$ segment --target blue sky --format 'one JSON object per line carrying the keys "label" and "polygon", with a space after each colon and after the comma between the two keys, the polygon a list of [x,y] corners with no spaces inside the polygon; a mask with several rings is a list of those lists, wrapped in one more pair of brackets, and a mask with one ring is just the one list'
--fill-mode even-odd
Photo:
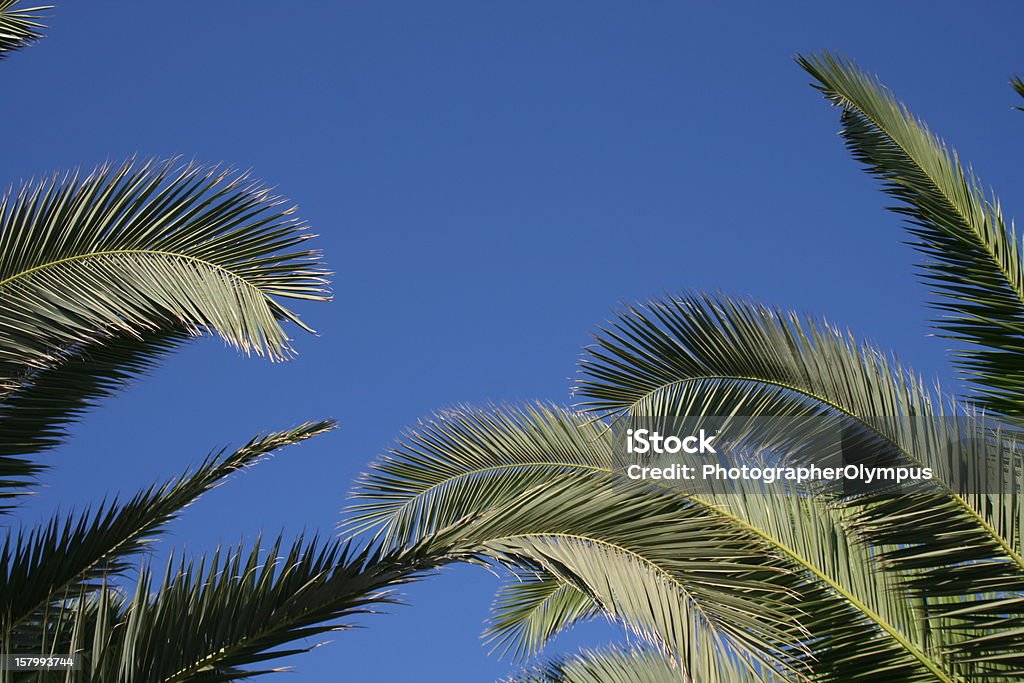
{"label": "blue sky", "polygon": [[[334,271],[335,302],[299,308],[320,336],[298,335],[299,359],[280,366],[238,356],[215,340],[199,341],[76,428],[74,443],[47,456],[55,467],[23,514],[28,521],[175,475],[216,447],[316,417],[336,417],[342,430],[283,453],[207,496],[176,523],[161,547],[197,552],[279,531],[334,533],[353,477],[416,418],[452,404],[540,399],[565,402],[580,349],[620,303],[687,289],[716,289],[823,315],[896,352],[926,375],[949,379],[943,343],[928,337],[926,292],[912,277],[913,254],[877,186],[850,161],[837,136],[837,119],[792,60],[796,52],[834,49],[876,73],[964,155],[1018,216],[1024,118],[1006,81],[1024,66],[1018,31],[1024,12],[1016,3],[994,3],[965,10],[962,2],[845,3],[375,2],[56,2],[49,39],[2,63],[3,182],[134,155],[178,156],[248,168],[298,203]],[[293,663],[307,681],[493,680],[513,665],[488,656],[478,637],[497,582],[482,570],[457,569],[406,590],[409,603]],[[615,633],[592,626],[557,643],[599,645]]]}

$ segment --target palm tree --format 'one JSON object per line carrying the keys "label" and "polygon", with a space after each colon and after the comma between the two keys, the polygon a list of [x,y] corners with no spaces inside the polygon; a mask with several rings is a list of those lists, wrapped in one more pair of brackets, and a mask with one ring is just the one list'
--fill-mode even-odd
{"label": "palm tree", "polygon": [[[812,681],[935,682],[1024,680],[1024,540],[1020,451],[1011,439],[1024,409],[1024,280],[1017,236],[971,170],[877,81],[846,60],[826,54],[798,59],[820,90],[841,112],[842,135],[854,157],[894,196],[924,259],[923,275],[937,297],[940,330],[958,343],[957,362],[971,389],[961,400],[927,384],[907,366],[824,320],[725,296],[686,294],[631,307],[598,334],[581,361],[576,410],[547,406],[468,408],[440,413],[403,437],[358,483],[349,529],[373,532],[385,548],[413,547],[440,529],[459,524],[457,547],[508,573],[486,634],[496,648],[523,658],[537,654],[553,636],[581,621],[603,614],[632,633],[639,646],[580,654],[526,667],[513,681]],[[628,479],[617,465],[614,426],[623,418],[696,416],[801,416],[832,421],[868,449],[932,470],[935,479],[892,491],[797,490],[792,496],[747,481],[728,491],[689,491],[657,481]],[[800,440],[771,420],[730,437],[736,446],[765,449],[794,463],[812,456]],[[984,474],[983,486],[964,488],[958,479],[963,470]]]}
{"label": "palm tree", "polygon": [[[0,199],[0,514],[11,515],[19,499],[46,470],[39,454],[66,440],[68,425],[195,336],[214,333],[241,351],[284,361],[292,352],[285,325],[305,326],[282,300],[327,300],[326,274],[318,253],[305,247],[309,235],[289,205],[243,173],[189,163],[132,160],[120,165],[105,165],[87,174],[71,172],[23,184]],[[65,674],[14,672],[0,665],[0,680],[139,681],[230,681],[270,671],[269,660],[309,649],[309,638],[345,627],[346,617],[391,600],[389,589],[416,576],[434,563],[420,551],[391,553],[334,540],[276,538],[237,548],[224,548],[207,557],[171,559],[161,578],[138,556],[186,506],[237,471],[263,460],[268,454],[335,428],[330,420],[257,436],[236,451],[218,451],[178,478],[82,511],[59,515],[40,527],[19,529],[8,520],[0,548],[0,636],[3,654],[78,655],[82,668]],[[19,9],[12,0],[0,0],[0,57],[39,38],[39,10]],[[138,575],[132,588],[126,575],[131,569]]]}

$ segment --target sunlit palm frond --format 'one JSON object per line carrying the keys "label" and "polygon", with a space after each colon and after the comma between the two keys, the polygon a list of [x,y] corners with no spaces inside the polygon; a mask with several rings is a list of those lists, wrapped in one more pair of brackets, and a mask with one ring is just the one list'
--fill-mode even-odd
{"label": "sunlit palm frond", "polygon": [[27,456],[61,442],[67,425],[103,397],[111,394],[193,336],[212,331],[241,349],[284,359],[290,351],[282,322],[299,319],[279,303],[278,298],[326,299],[324,272],[316,252],[303,248],[308,235],[283,201],[243,175],[190,164],[129,162],[119,167],[103,166],[84,178],[77,173],[28,184],[0,199],[0,373],[0,499],[23,493],[41,467]]}
{"label": "sunlit palm frond", "polygon": [[894,210],[906,218],[918,249],[927,259],[922,270],[926,281],[940,297],[935,305],[944,314],[937,322],[938,327],[966,345],[957,355],[966,377],[975,384],[977,401],[989,409],[1013,416],[1024,416],[1024,311],[1024,283],[1019,236],[1004,217],[997,199],[987,196],[974,172],[960,164],[959,157],[874,78],[842,58],[825,54],[798,58],[801,65],[817,80],[817,86],[831,102],[842,108],[843,137],[853,156],[884,182],[886,192],[901,202]]}
{"label": "sunlit palm frond", "polygon": [[42,37],[41,31],[44,27],[41,22],[42,18],[40,12],[50,9],[50,6],[28,7],[18,7],[22,0],[0,0],[0,59],[7,57],[9,53],[27,46]]}
{"label": "sunlit palm frond", "polygon": [[643,487],[618,487],[607,482],[598,491],[569,480],[554,481],[501,508],[492,508],[475,520],[459,526],[456,545],[503,564],[538,563],[547,571],[589,595],[608,617],[678,660],[680,667],[691,669],[707,660],[736,654],[767,682],[782,677],[802,678],[810,669],[802,643],[807,635],[796,618],[800,612],[788,600],[800,582],[775,565],[756,541],[719,519],[703,517],[698,509],[679,505],[677,499]]}
{"label": "sunlit palm frond", "polygon": [[498,591],[489,621],[483,637],[498,652],[511,654],[518,659],[538,654],[555,635],[579,622],[598,616],[601,612],[592,597],[572,583],[561,579],[536,563],[527,563],[519,567],[512,567],[512,577]]}
{"label": "sunlit palm frond", "polygon": [[281,360],[291,353],[281,321],[299,321],[277,298],[322,300],[327,298],[319,255],[302,245],[309,236],[284,201],[243,174],[198,165],[131,161],[117,167],[104,165],[85,177],[75,173],[26,184],[0,199],[0,305],[6,313],[0,321],[0,377],[10,389],[19,386],[28,368],[43,368],[79,347],[118,336],[142,336],[171,328],[198,334],[211,330],[237,348]]}
{"label": "sunlit palm frond", "polygon": [[[902,456],[932,468],[937,482],[952,489],[963,466],[965,448],[982,448],[982,444],[963,439],[960,430],[972,434],[999,426],[931,390],[913,373],[869,345],[855,341],[852,334],[811,318],[724,296],[694,294],[674,297],[627,309],[613,325],[601,331],[581,362],[582,375],[575,388],[586,410],[612,414],[657,415],[687,412],[694,415],[797,416],[832,416],[840,424],[858,426],[866,439],[874,438],[880,447],[894,447]],[[1020,551],[1018,521],[993,513],[988,494],[1012,493],[1017,482],[1012,473],[992,467],[985,491],[975,495],[955,490],[967,514],[978,517],[983,526],[993,526],[1012,554]]]}
{"label": "sunlit palm frond", "polygon": [[[989,423],[926,390],[913,374],[833,327],[785,312],[722,297],[680,296],[627,311],[611,328],[602,331],[585,358],[578,390],[591,409],[621,414],[768,415],[813,414],[832,415],[858,426],[869,448],[894,449],[903,458],[934,467],[935,486],[900,497],[857,498],[857,514],[845,524],[878,549],[888,571],[900,571],[931,619],[932,641],[944,648],[942,652],[978,677],[991,665],[999,675],[1019,671],[1024,662],[1007,653],[1021,650],[1019,623],[1024,610],[1024,561],[1020,554],[1020,450],[999,439],[981,440],[970,438]],[[966,491],[952,483],[959,471],[987,462],[993,450],[1008,466],[984,468],[985,478]],[[952,613],[947,601],[962,600],[980,612],[977,619],[964,612]],[[964,422],[974,427],[960,435]]]}
{"label": "sunlit palm frond", "polygon": [[434,420],[425,420],[372,465],[355,483],[357,503],[350,507],[342,531],[353,535],[374,528],[385,546],[398,547],[462,520],[469,510],[483,510],[518,499],[524,490],[547,483],[555,473],[606,472],[612,468],[612,454],[604,436],[605,426],[564,415],[560,410],[540,405],[506,409],[484,410],[468,408],[443,412]]}
{"label": "sunlit palm frond", "polygon": [[[516,529],[537,538],[566,534],[626,547],[646,558],[693,558],[695,574],[686,574],[686,566],[670,566],[666,573],[685,583],[699,580],[703,560],[722,582],[722,592],[699,604],[723,605],[722,621],[732,621],[738,592],[743,609],[770,624],[775,610],[797,609],[790,617],[802,630],[786,634],[791,652],[811,642],[824,649],[812,663],[819,680],[853,680],[869,671],[885,671],[892,681],[952,680],[932,662],[904,602],[884,594],[890,583],[869,573],[874,569],[871,553],[852,544],[836,526],[825,539],[797,542],[793,525],[812,519],[815,532],[842,518],[820,501],[772,498],[756,492],[732,494],[740,503],[688,496],[676,488],[639,487],[613,468],[612,437],[607,425],[588,417],[553,408],[531,407],[520,409],[449,412],[411,432],[363,478],[355,495],[354,517],[360,527],[379,525],[381,537],[399,546],[462,520],[463,541],[485,543],[488,533],[503,538]],[[529,634],[525,627],[538,616],[529,611],[504,612],[503,634],[508,639]],[[785,602],[756,593],[763,574],[734,559],[747,553],[747,561],[770,567],[769,584],[783,587]],[[573,612],[547,611],[535,626],[554,634],[571,623]],[[551,575],[598,600],[592,587],[554,571],[550,558],[544,565]],[[477,518],[495,514],[505,528],[481,528]],[[566,487],[558,501],[548,498],[557,487]],[[692,658],[699,663],[706,652],[695,646]],[[671,619],[658,627],[664,635],[671,632]],[[759,528],[764,518],[775,518],[775,525]],[[599,569],[580,556],[579,565]],[[665,616],[679,607],[662,606]],[[517,647],[530,649],[527,640]]]}

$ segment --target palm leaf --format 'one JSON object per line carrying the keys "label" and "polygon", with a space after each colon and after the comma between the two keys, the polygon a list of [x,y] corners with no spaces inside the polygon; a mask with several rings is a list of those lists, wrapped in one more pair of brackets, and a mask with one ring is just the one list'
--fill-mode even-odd
{"label": "palm leaf", "polygon": [[3,607],[0,628],[7,645],[37,652],[46,624],[51,624],[67,600],[78,599],[101,581],[124,572],[130,567],[129,559],[145,548],[181,510],[232,473],[253,464],[266,455],[282,447],[300,442],[334,428],[331,422],[307,423],[292,430],[258,437],[227,456],[222,453],[211,456],[194,471],[171,482],[142,491],[125,503],[112,502],[91,513],[57,516],[46,526],[25,532],[9,532],[0,549],[0,603]]}
{"label": "palm leaf", "polygon": [[[854,515],[844,524],[880,553],[881,571],[896,572],[911,590],[910,599],[928,615],[927,633],[939,652],[976,678],[1019,673],[1024,661],[1011,653],[1021,651],[1020,619],[1024,612],[1024,562],[1020,554],[1020,451],[1001,439],[980,441],[968,436],[989,432],[984,420],[925,390],[912,373],[842,331],[788,313],[721,297],[692,296],[674,298],[627,311],[612,328],[602,331],[584,361],[578,389],[590,409],[621,414],[762,415],[827,414],[857,426],[868,447],[893,450],[912,463],[933,466],[937,483],[902,497],[882,496],[855,499]],[[984,465],[991,456],[1013,464],[982,469],[988,478],[977,488],[962,491],[951,480],[963,467]],[[964,421],[973,427],[957,433]]]}
{"label": "palm leaf", "polygon": [[300,321],[274,297],[319,300],[327,298],[318,254],[300,246],[309,236],[283,201],[244,175],[196,165],[131,161],[119,167],[103,166],[84,178],[76,173],[24,185],[0,200],[0,303],[6,314],[0,321],[0,377],[10,390],[22,384],[26,368],[44,368],[81,346],[119,336],[142,336],[171,328],[198,334],[212,330],[238,349],[283,360],[291,353],[281,320]]}
{"label": "palm leaf", "polygon": [[483,637],[497,651],[523,658],[538,654],[555,635],[577,623],[597,616],[600,611],[591,596],[572,583],[563,580],[536,563],[526,563],[522,566],[512,568],[513,579],[506,582],[497,594],[488,626]]}
{"label": "palm leaf", "polygon": [[40,23],[42,18],[40,12],[51,8],[49,7],[18,7],[20,0],[0,0],[0,59],[7,57],[9,53],[27,46],[42,37],[41,30],[45,27]]}
{"label": "palm leaf", "polygon": [[[1011,80],[1011,85],[1018,95],[1024,98],[1024,80],[1019,76],[1014,76]],[[1020,110],[1024,108],[1019,106],[1015,108]]]}
{"label": "palm leaf", "polygon": [[[531,531],[536,538],[565,533],[606,541],[655,560],[669,559],[665,580],[701,581],[702,562],[723,581],[722,592],[699,603],[697,612],[710,602],[722,606],[720,621],[744,620],[730,611],[737,591],[744,596],[743,610],[769,623],[778,610],[796,609],[791,616],[801,633],[786,632],[791,657],[803,645],[820,648],[812,665],[819,680],[854,680],[872,671],[893,681],[952,680],[929,658],[905,599],[888,595],[888,575],[875,575],[871,552],[850,542],[839,527],[829,527],[842,514],[820,501],[740,492],[706,500],[655,486],[640,489],[613,467],[611,435],[606,425],[591,418],[552,408],[535,407],[519,410],[451,411],[411,432],[360,481],[352,519],[357,528],[380,526],[379,537],[399,546],[462,520],[466,541],[486,542],[489,531],[467,521],[493,513],[504,519],[502,533]],[[509,638],[528,633],[526,625],[552,635],[573,622],[572,612],[542,612],[504,612],[501,631]],[[593,587],[567,568],[559,574],[550,558],[543,563],[547,573],[589,595],[613,618],[608,602],[599,601]],[[816,531],[827,526],[833,532],[822,541],[793,539],[797,523],[812,520]],[[763,593],[764,574],[748,566],[759,561],[772,570],[771,585],[783,587],[786,605]],[[673,621],[664,619],[644,637],[660,641],[672,634]],[[699,664],[709,656],[703,647],[679,654]],[[703,553],[693,566],[673,566],[696,549]],[[551,502],[544,493],[565,486],[564,501]],[[693,613],[665,604],[661,614]],[[581,556],[578,563],[598,571],[601,563],[590,564]],[[532,642],[526,639],[516,647],[529,651]],[[668,514],[673,521],[660,523],[658,514]],[[752,555],[736,563],[739,550]],[[773,525],[763,525],[764,518],[777,520]]]}
{"label": "palm leaf", "polygon": [[267,668],[267,661],[311,650],[317,644],[309,639],[351,627],[350,617],[395,601],[392,589],[438,566],[439,560],[419,550],[387,554],[367,549],[359,551],[341,542],[324,543],[300,538],[286,548],[280,538],[268,546],[258,542],[249,549],[223,550],[194,562],[170,560],[163,580],[155,587],[150,569],[142,572],[134,596],[121,606],[99,610],[83,601],[82,613],[103,616],[79,628],[75,635],[77,647],[90,649],[80,681],[100,683],[113,680],[164,683],[231,681],[284,670],[278,666]]}
{"label": "palm leaf", "polygon": [[989,409],[1011,416],[1024,416],[1024,284],[1019,238],[1004,218],[997,199],[986,195],[978,178],[960,164],[958,156],[876,80],[843,59],[827,54],[799,58],[799,63],[817,80],[817,87],[829,101],[842,108],[842,135],[853,156],[884,183],[886,192],[902,204],[893,210],[905,217],[920,252],[927,258],[922,272],[927,283],[939,297],[935,305],[945,315],[936,322],[940,329],[966,346],[957,355],[960,367],[976,389],[975,400]]}
{"label": "palm leaf", "polygon": [[687,670],[700,662],[733,653],[742,654],[752,673],[758,671],[762,680],[776,680],[776,675],[801,679],[808,670],[801,644],[805,633],[795,618],[799,612],[784,601],[794,582],[787,582],[784,572],[768,564],[754,542],[719,521],[705,519],[653,490],[603,488],[584,497],[574,481],[556,481],[503,508],[491,509],[479,519],[461,527],[455,547],[475,551],[502,564],[538,563],[547,571],[591,596],[596,605],[610,618],[678,661]]}

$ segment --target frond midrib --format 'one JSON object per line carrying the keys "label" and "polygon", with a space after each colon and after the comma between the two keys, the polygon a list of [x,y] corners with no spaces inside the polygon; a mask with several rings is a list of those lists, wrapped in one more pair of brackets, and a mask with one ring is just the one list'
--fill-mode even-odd
{"label": "frond midrib", "polygon": [[[429,486],[419,491],[412,497],[402,502],[399,506],[389,513],[389,517],[402,514],[424,496],[452,482],[473,476],[527,467],[535,467],[568,468],[599,473],[613,473],[609,469],[577,463],[573,464],[561,463],[553,461],[539,461],[528,463],[512,463],[479,468],[461,472]],[[355,525],[356,529],[365,529],[374,523],[368,519],[365,523]],[[388,536],[387,529],[382,529],[374,538],[378,538],[383,534]]]}
{"label": "frond midrib", "polygon": [[66,257],[31,267],[0,280],[0,290],[36,273],[70,263],[86,261],[95,258],[118,256],[166,257],[182,260],[200,265],[225,274],[233,280],[239,281],[246,287],[258,293],[262,296],[269,298],[258,286],[250,282],[245,276],[217,263],[179,252],[151,249],[116,249],[92,252]]}

